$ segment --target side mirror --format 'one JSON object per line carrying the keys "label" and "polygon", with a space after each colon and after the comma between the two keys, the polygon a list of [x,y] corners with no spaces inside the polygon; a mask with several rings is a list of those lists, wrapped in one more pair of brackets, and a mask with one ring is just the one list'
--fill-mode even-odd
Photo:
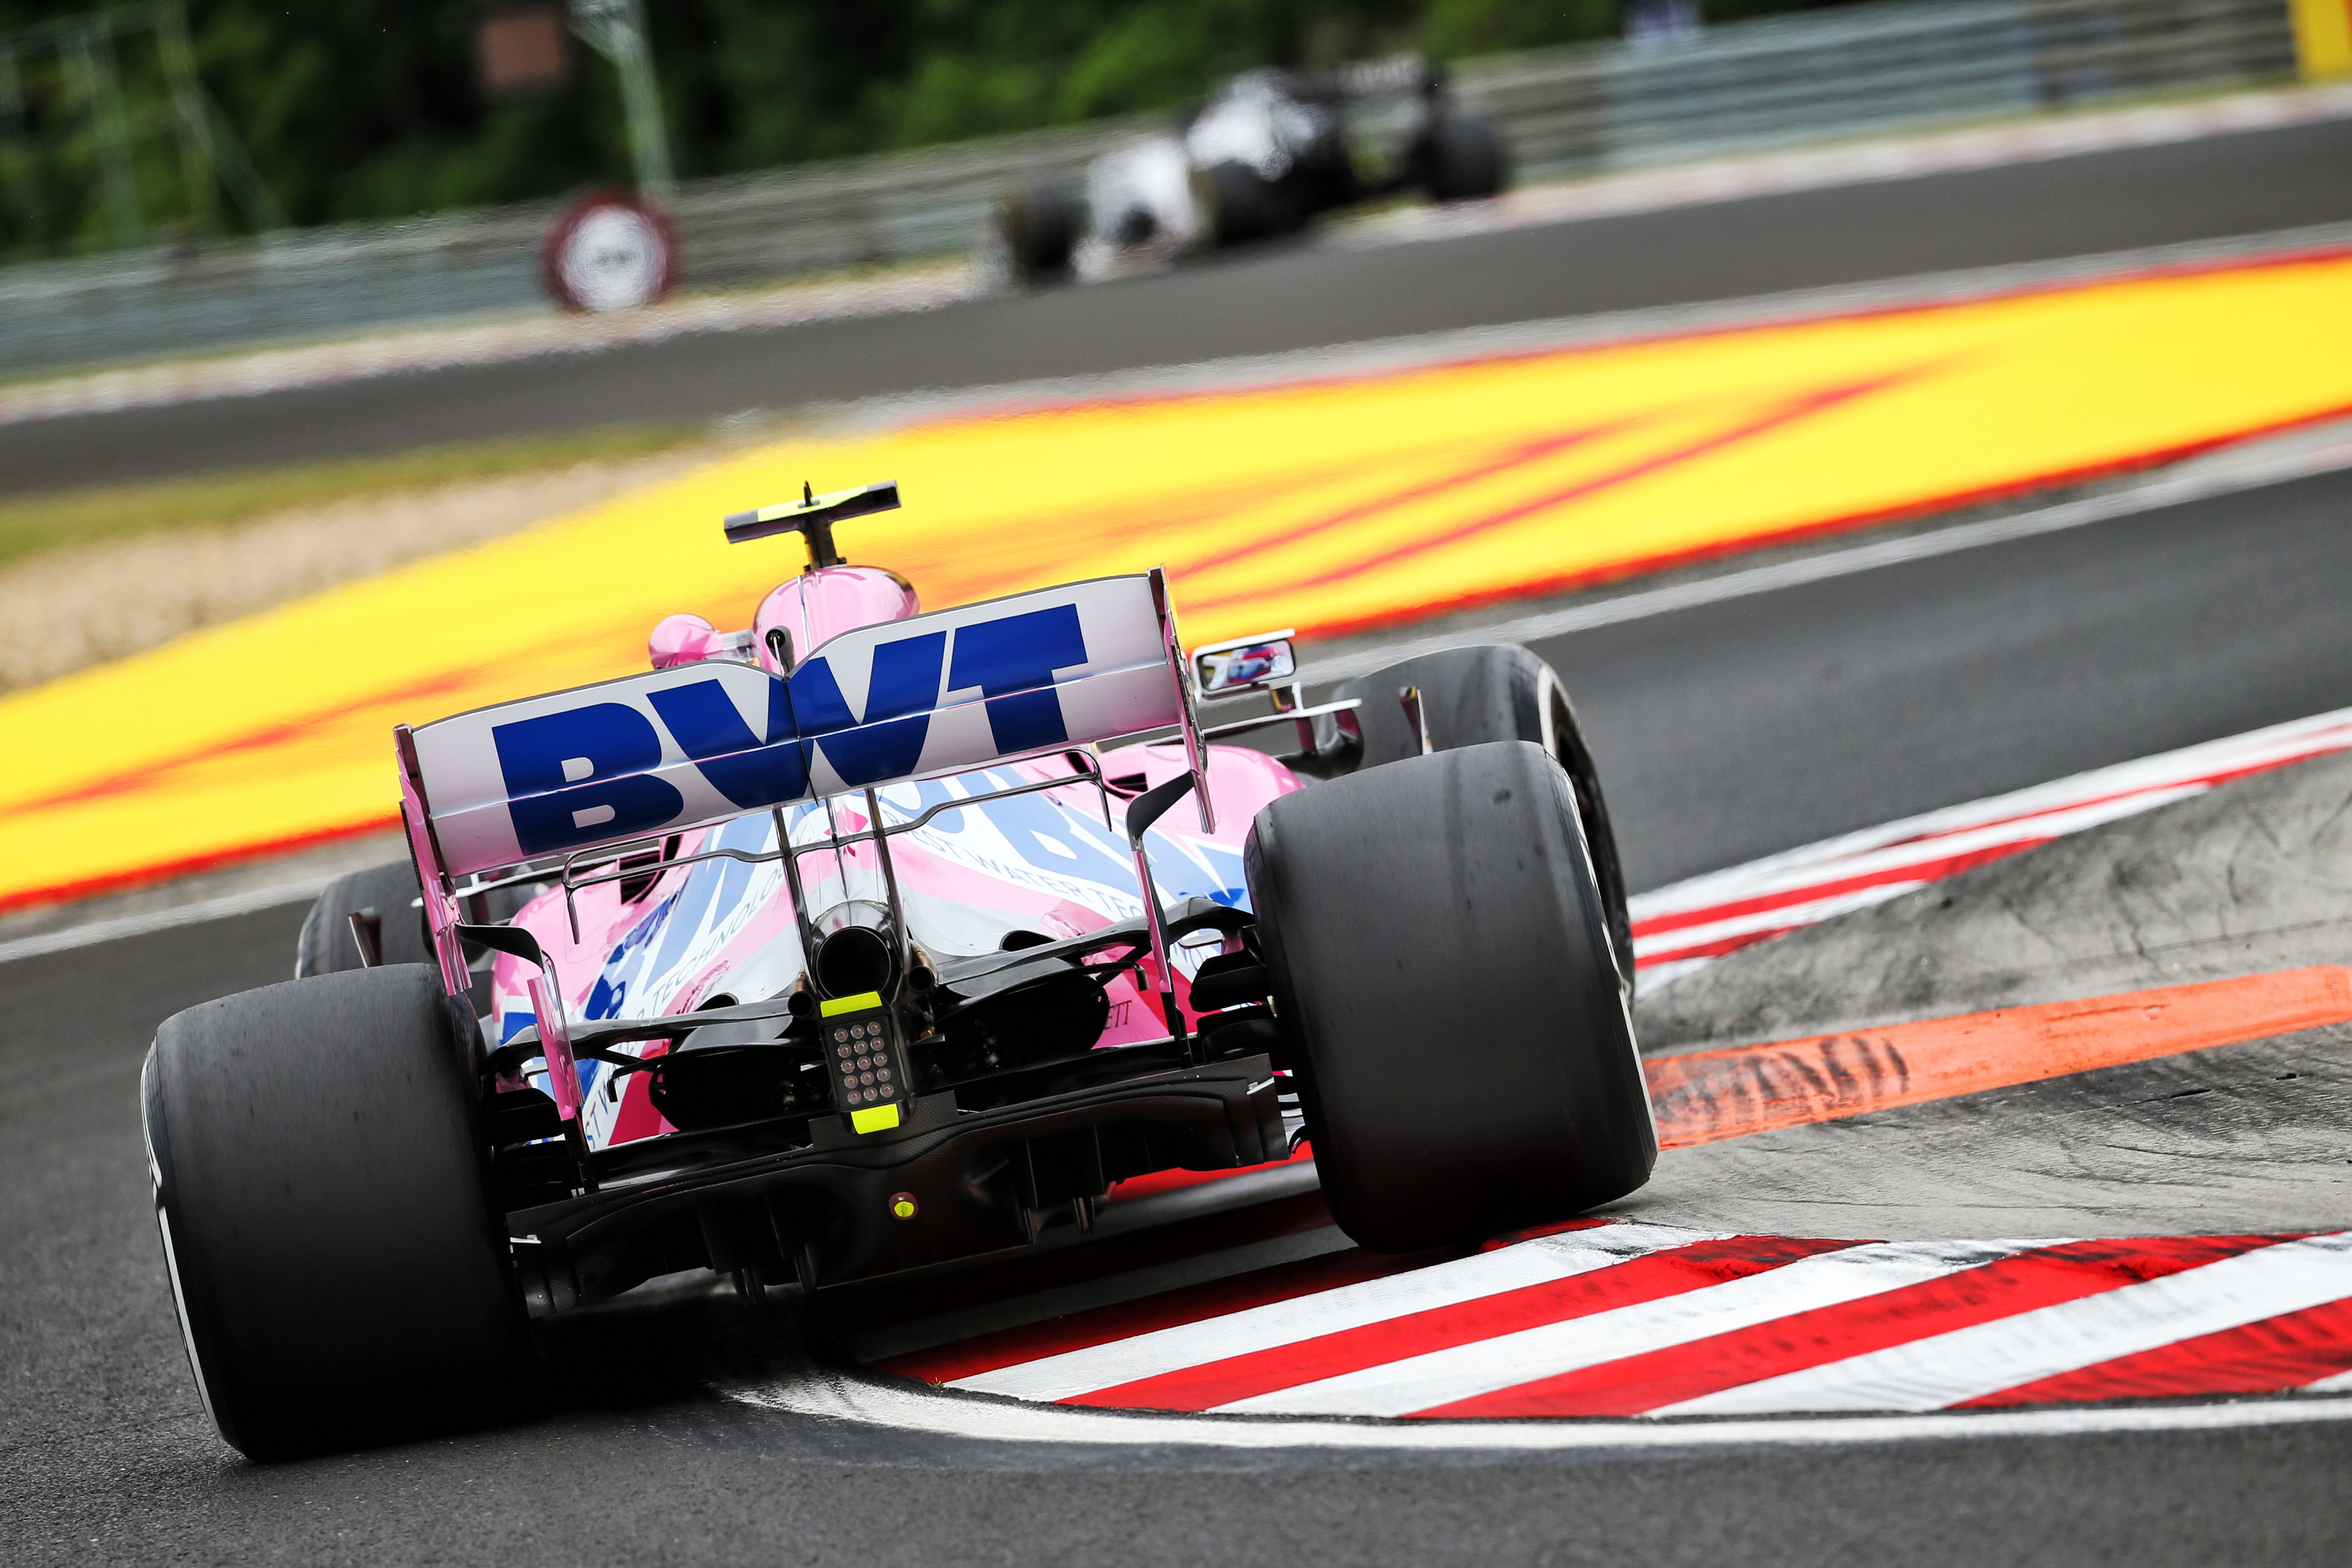
{"label": "side mirror", "polygon": [[1290,681],[1296,676],[1297,664],[1291,629],[1195,649],[1191,657],[1199,694],[1205,699],[1234,696]]}

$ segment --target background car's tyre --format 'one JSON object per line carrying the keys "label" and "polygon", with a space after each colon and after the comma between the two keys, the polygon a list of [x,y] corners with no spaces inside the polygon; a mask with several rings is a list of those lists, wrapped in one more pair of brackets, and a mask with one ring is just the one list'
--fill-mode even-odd
{"label": "background car's tyre", "polygon": [[1631,985],[1634,959],[1625,883],[1597,769],[1564,686],[1549,664],[1523,647],[1508,643],[1452,649],[1400,662],[1338,687],[1334,699],[1362,698],[1364,706],[1355,712],[1363,738],[1359,771],[1420,754],[1419,736],[1407,719],[1399,692],[1418,687],[1433,748],[1440,751],[1512,739],[1540,744],[1561,764],[1572,784],[1622,980]]}
{"label": "background car's tyre", "polygon": [[1027,185],[1007,195],[998,205],[997,223],[1011,270],[1017,280],[1032,286],[1061,281],[1069,276],[1075,250],[1084,226],[1084,215],[1077,196],[1056,184],[1040,183]]}
{"label": "background car's tyre", "polygon": [[1245,848],[1244,867],[1281,1027],[1295,1068],[1326,1198],[1339,1225],[1363,1247],[1387,1252],[1456,1244],[1570,1215],[1633,1190],[1647,1179],[1657,1148],[1647,1093],[1567,776],[1537,745],[1511,741],[1413,758],[1277,799],[1259,813]]}
{"label": "background car's tyre", "polygon": [[331,882],[313,903],[298,937],[296,978],[357,970],[363,967],[348,922],[352,913],[373,909],[379,918],[383,963],[388,965],[435,963],[424,911],[417,906],[421,890],[413,865],[404,859],[350,873]]}
{"label": "background car's tyre", "polygon": [[1264,179],[1249,166],[1235,161],[1214,164],[1198,174],[1196,186],[1198,202],[1206,217],[1206,229],[1220,248],[1286,234],[1298,226],[1299,218],[1291,193]]}
{"label": "background car's tyre", "polygon": [[1435,121],[1423,146],[1423,184],[1431,200],[1444,203],[1489,197],[1501,193],[1508,184],[1508,161],[1500,137],[1491,122],[1477,115],[1450,110]]}
{"label": "background car's tyre", "polygon": [[476,1423],[504,1409],[524,1362],[524,1319],[485,1186],[486,1148],[478,1128],[477,1036],[426,966],[398,966],[318,976],[222,999],[178,1014],[162,1025],[142,1076],[142,1109],[164,1251],[188,1353],[208,1410],[226,1440],[255,1459],[280,1459]]}

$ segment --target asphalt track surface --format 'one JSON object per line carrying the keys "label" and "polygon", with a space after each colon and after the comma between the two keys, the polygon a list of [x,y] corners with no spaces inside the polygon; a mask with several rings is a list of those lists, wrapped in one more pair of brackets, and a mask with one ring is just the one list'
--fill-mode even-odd
{"label": "asphalt track surface", "polygon": [[1708,301],[1952,269],[2048,259],[2352,220],[2352,120],[1366,250],[1280,247],[1154,278],[978,301],[926,312],[683,338],[604,353],[376,378],[297,391],[0,426],[0,495],[392,451],[430,444],[641,422],[692,422],[734,413],[1320,347],[1376,338],[1598,312]]}
{"label": "asphalt track surface", "polygon": [[[727,1404],[700,1390],[711,1373],[758,1363],[792,1338],[790,1322],[745,1323],[727,1298],[661,1318],[580,1325],[557,1342],[568,1406],[509,1429],[285,1468],[248,1468],[213,1437],[185,1373],[148,1207],[133,1104],[137,1069],[156,1021],[183,1005],[285,976],[301,910],[290,907],[0,967],[6,1013],[0,1175],[0,1559],[601,1562],[739,1559],[809,1562],[1989,1563],[2342,1562],[2352,1538],[2341,1486],[2352,1423],[2200,1433],[1532,1457],[1027,1447],[898,1435]],[[1561,639],[1544,647],[1577,691],[1642,885],[1898,816],[2352,702],[2352,651],[2339,587],[2352,577],[2352,474],[2333,475]]]}

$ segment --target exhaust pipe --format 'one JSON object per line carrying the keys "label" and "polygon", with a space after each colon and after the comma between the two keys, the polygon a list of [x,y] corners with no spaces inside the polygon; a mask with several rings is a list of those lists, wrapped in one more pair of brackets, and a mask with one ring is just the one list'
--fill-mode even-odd
{"label": "exhaust pipe", "polygon": [[891,991],[899,973],[900,940],[896,921],[887,906],[871,900],[855,900],[835,905],[816,916],[814,924],[820,934],[813,958],[814,978],[821,994],[831,998]]}

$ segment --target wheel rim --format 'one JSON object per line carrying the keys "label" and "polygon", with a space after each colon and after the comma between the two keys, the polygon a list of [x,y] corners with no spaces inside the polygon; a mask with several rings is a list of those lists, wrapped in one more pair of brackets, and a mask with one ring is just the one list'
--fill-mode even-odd
{"label": "wheel rim", "polygon": [[1570,777],[1594,880],[1602,897],[1612,959],[1619,972],[1620,987],[1630,999],[1633,991],[1634,960],[1623,879],[1595,769],[1580,742],[1580,731],[1562,683],[1547,666],[1542,674],[1538,707],[1541,719],[1542,745]]}

